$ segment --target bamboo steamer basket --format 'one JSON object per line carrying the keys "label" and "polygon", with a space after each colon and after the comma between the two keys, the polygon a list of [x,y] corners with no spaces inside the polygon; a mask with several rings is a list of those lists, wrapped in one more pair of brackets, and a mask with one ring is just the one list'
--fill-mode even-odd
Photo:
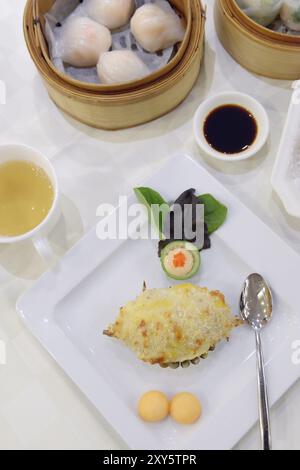
{"label": "bamboo steamer basket", "polygon": [[44,58],[52,70],[67,82],[78,87],[103,93],[113,93],[117,91],[134,89],[137,86],[152,82],[166,74],[174,68],[181,60],[188,46],[191,32],[192,19],[191,6],[191,0],[170,0],[170,2],[181,14],[185,21],[186,29],[184,38],[173,58],[165,66],[149,75],[141,80],[129,82],[121,85],[105,85],[86,83],[81,82],[57,70],[50,59],[48,46],[44,32],[45,21],[44,17],[54,4],[55,0],[33,0],[32,4],[33,8],[34,27],[34,31],[36,38],[36,43],[40,46],[42,54]]}
{"label": "bamboo steamer basket", "polygon": [[34,13],[31,0],[26,5],[24,17],[24,32],[29,51],[53,101],[65,112],[79,121],[94,127],[112,130],[130,127],[150,121],[169,112],[185,99],[192,88],[198,76],[203,54],[203,44],[205,20],[205,14],[200,0],[191,0],[191,33],[187,49],[179,63],[168,73],[151,83],[147,83],[128,91],[121,90],[113,93],[101,93],[95,90],[87,90],[67,82],[58,74],[54,72],[44,57],[34,31]]}
{"label": "bamboo steamer basket", "polygon": [[266,77],[277,79],[295,80],[300,78],[300,36],[296,36],[275,32],[258,24],[247,16],[239,7],[235,0],[216,0],[215,5],[215,23],[217,32],[220,40],[224,47],[238,63],[250,71]]}

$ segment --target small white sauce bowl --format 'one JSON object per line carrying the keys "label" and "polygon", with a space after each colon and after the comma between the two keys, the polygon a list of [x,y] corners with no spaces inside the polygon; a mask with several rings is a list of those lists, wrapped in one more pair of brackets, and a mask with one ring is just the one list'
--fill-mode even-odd
{"label": "small white sauce bowl", "polygon": [[[253,157],[265,144],[269,136],[270,130],[270,125],[268,116],[264,107],[255,99],[249,95],[238,92],[227,92],[215,95],[203,102],[195,113],[194,122],[194,132],[196,140],[201,149],[208,155],[218,160],[233,162],[247,159]],[[216,150],[208,143],[204,133],[204,125],[209,114],[217,108],[226,105],[238,105],[248,110],[256,120],[258,128],[257,136],[253,144],[244,151],[238,153],[230,154],[223,153]]]}

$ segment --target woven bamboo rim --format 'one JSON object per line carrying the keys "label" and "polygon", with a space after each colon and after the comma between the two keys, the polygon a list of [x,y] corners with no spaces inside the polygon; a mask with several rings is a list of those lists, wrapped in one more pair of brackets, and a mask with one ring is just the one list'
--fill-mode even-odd
{"label": "woven bamboo rim", "polygon": [[169,72],[180,62],[186,51],[190,38],[192,22],[192,17],[191,0],[170,0],[176,9],[181,12],[185,19],[186,25],[186,31],[183,41],[179,46],[177,51],[173,58],[165,66],[149,75],[141,80],[129,82],[125,84],[115,85],[105,85],[86,83],[78,81],[56,69],[50,59],[48,47],[43,31],[44,27],[44,15],[52,6],[55,0],[31,0],[32,6],[35,41],[37,45],[41,50],[43,56],[50,68],[66,82],[67,82],[82,89],[104,93],[113,93],[117,91],[125,91],[153,82]]}
{"label": "woven bamboo rim", "polygon": [[268,42],[272,43],[272,47],[280,49],[289,48],[300,48],[300,36],[286,34],[274,31],[259,24],[247,16],[238,5],[235,0],[216,0],[221,2],[223,7],[224,13],[227,14],[229,20],[233,21],[240,30],[249,35],[258,42]]}
{"label": "woven bamboo rim", "polygon": [[67,96],[94,103],[107,103],[119,105],[123,102],[139,101],[160,93],[162,89],[170,86],[170,83],[181,79],[184,74],[188,72],[189,64],[193,59],[193,57],[202,46],[202,39],[204,35],[205,17],[205,13],[200,0],[192,0],[192,11],[193,15],[192,20],[191,36],[187,50],[183,58],[175,68],[155,82],[141,86],[129,91],[120,91],[109,94],[102,93],[82,89],[74,85],[69,84],[50,68],[43,55],[40,46],[36,44],[33,23],[33,17],[32,0],[28,0],[25,8],[24,19],[24,33],[29,52],[44,80]]}

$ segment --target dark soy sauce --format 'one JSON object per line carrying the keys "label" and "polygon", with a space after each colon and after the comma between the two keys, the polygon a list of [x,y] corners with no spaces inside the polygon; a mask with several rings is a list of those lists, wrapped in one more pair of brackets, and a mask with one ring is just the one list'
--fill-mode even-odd
{"label": "dark soy sauce", "polygon": [[204,124],[204,132],[206,139],[212,148],[224,154],[236,154],[247,150],[254,142],[257,136],[258,129],[256,120],[248,110],[238,105],[224,105],[213,110],[208,116]]}

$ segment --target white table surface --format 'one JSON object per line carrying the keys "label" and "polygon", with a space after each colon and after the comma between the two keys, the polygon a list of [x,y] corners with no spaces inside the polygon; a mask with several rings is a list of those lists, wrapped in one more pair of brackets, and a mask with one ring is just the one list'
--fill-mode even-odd
{"label": "white table surface", "polygon": [[[188,98],[179,108],[163,118],[149,124],[132,129],[116,132],[109,132],[92,129],[73,121],[59,112],[50,100],[26,49],[22,33],[22,17],[25,0],[11,0],[2,3],[0,11],[0,79],[7,84],[7,105],[0,105],[1,143],[14,142],[26,143],[38,149],[51,159],[57,171],[63,196],[62,206],[65,222],[52,233],[51,242],[59,255],[81,237],[84,232],[96,222],[96,208],[102,201],[116,203],[119,194],[127,194],[133,186],[158,169],[168,157],[179,151],[189,153],[266,222],[300,254],[300,222],[287,216],[280,201],[272,192],[270,177],[291,94],[290,89],[291,83],[265,79],[251,75],[232,60],[218,42],[212,20],[212,0],[209,1],[205,62],[197,84]],[[21,323],[15,310],[16,301],[26,288],[30,287],[45,268],[29,242],[16,246],[0,246],[0,340],[6,343],[7,365],[0,365],[0,449],[127,449],[125,445]],[[268,111],[271,121],[271,138],[267,147],[253,160],[232,165],[209,161],[201,154],[194,141],[192,130],[192,117],[201,100],[209,94],[228,90],[236,90],[249,93],[258,98]],[[296,383],[272,410],[272,421],[275,449],[300,449],[300,383]],[[237,449],[254,449],[259,447],[259,434],[257,426],[238,444]],[[280,268],[274,259],[274,269]]]}

